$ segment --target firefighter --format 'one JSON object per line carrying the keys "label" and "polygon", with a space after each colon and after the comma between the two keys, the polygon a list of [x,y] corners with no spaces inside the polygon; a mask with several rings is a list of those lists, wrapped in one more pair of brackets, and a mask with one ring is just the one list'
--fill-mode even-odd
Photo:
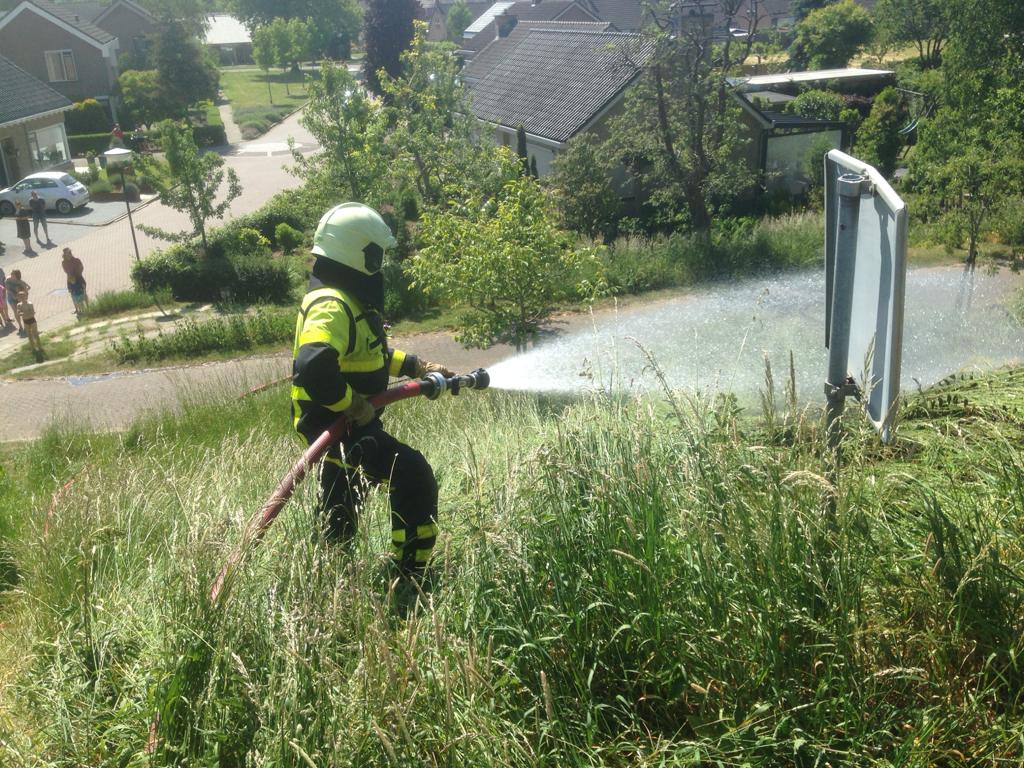
{"label": "firefighter", "polygon": [[366,484],[388,483],[392,530],[392,550],[401,576],[421,578],[435,543],[438,490],[432,469],[421,453],[397,440],[384,429],[380,416],[366,399],[386,389],[390,377],[421,377],[431,372],[453,375],[444,367],[389,348],[382,316],[384,297],[382,266],[385,250],[397,244],[391,230],[378,213],[364,204],[349,202],[334,207],[321,218],[314,237],[312,252],[316,257],[309,289],[300,306],[293,349],[292,412],[295,428],[310,444],[340,415],[346,416],[351,427],[347,435],[329,449],[320,468],[320,522],[329,541],[350,542],[353,538]]}

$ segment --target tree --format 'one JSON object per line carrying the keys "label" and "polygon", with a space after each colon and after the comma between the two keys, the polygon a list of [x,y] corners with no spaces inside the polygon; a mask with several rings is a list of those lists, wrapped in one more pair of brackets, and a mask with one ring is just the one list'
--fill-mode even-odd
{"label": "tree", "polygon": [[800,22],[806,15],[812,11],[823,7],[837,0],[791,0],[790,6],[793,17],[796,22]]}
{"label": "tree", "polygon": [[841,1],[809,12],[796,26],[795,37],[790,49],[791,64],[799,68],[821,69],[846,67],[853,56],[871,41],[874,29],[869,13],[851,0]]}
{"label": "tree", "polygon": [[300,62],[311,58],[311,54],[314,24],[311,19],[291,18],[288,23],[288,27],[290,39],[290,54],[292,58],[293,69],[298,69]]}
{"label": "tree", "polygon": [[[442,298],[463,309],[459,340],[474,346],[485,347],[497,341],[509,340],[520,350],[534,337],[560,301],[593,296],[601,265],[592,252],[575,247],[573,240],[556,228],[553,213],[537,180],[517,174],[503,186],[498,196],[482,205],[477,198],[466,198],[448,210],[425,214],[422,223],[422,248],[407,264],[416,284],[429,294]],[[506,162],[517,163],[517,159],[510,156]]]}
{"label": "tree", "polygon": [[416,0],[369,0],[364,32],[366,49],[363,70],[367,85],[373,93],[381,93],[379,73],[382,69],[392,78],[398,78],[401,72],[401,54],[409,47],[414,35],[414,23],[419,6]]}
{"label": "tree", "polygon": [[358,37],[362,24],[362,7],[359,0],[227,0],[229,8],[252,30],[272,23],[275,18],[290,20],[294,18],[316,20],[311,28],[312,36],[311,45],[313,51],[336,55]]}
{"label": "tree", "polygon": [[918,50],[918,58],[921,68],[937,67],[941,60],[941,50],[948,36],[953,16],[953,0],[879,0],[875,9],[878,30],[889,42],[914,43]]}
{"label": "tree", "polygon": [[461,40],[466,29],[472,22],[473,18],[473,14],[465,0],[457,0],[449,9],[446,19],[446,23],[448,35],[448,39],[453,42],[457,42]]}
{"label": "tree", "polygon": [[119,75],[117,90],[125,115],[123,122],[127,125],[150,125],[173,116],[177,111],[177,106],[165,98],[158,71],[154,70],[129,70]]}
{"label": "tree", "polygon": [[621,211],[621,199],[611,185],[613,160],[607,153],[602,151],[600,144],[592,134],[584,133],[573,138],[569,143],[565,152],[557,156],[554,163],[554,171],[549,179],[563,226],[592,238],[603,236],[606,242],[613,237]]}
{"label": "tree", "polygon": [[276,64],[277,56],[274,37],[268,26],[259,26],[252,32],[253,52],[253,59],[264,73],[268,91],[268,98],[271,105],[273,105],[273,99],[269,72],[270,68]]}
{"label": "tree", "polygon": [[184,116],[190,104],[206,99],[215,99],[218,88],[219,75],[215,67],[211,67],[204,59],[203,50],[197,39],[189,34],[185,26],[175,18],[168,17],[161,20],[154,53],[154,63],[159,76],[162,96],[177,114]]}
{"label": "tree", "polygon": [[756,33],[756,19],[744,19],[747,0],[721,0],[718,7],[727,27],[744,28],[747,34],[743,39],[728,35],[723,43],[714,41],[712,29],[701,25],[676,26],[675,4],[664,3],[655,9],[656,29],[635,51],[623,50],[623,62],[644,72],[626,94],[624,114],[612,120],[610,148],[651,194],[649,202],[656,224],[668,229],[686,225],[701,231],[710,228],[715,208],[752,188],[754,176],[742,159],[742,150],[749,137],[740,130],[739,106],[732,96],[730,80],[739,64],[747,58]]}
{"label": "tree", "polygon": [[886,176],[892,176],[904,141],[899,131],[907,124],[908,114],[896,89],[888,86],[875,97],[871,111],[857,131],[855,148],[858,158],[874,166]]}
{"label": "tree", "polygon": [[823,120],[839,120],[845,105],[843,98],[838,94],[831,91],[821,90],[809,90],[800,94],[785,105],[785,111],[802,117]]}
{"label": "tree", "polygon": [[516,153],[520,160],[524,174],[529,172],[529,162],[527,138],[525,129],[523,125],[518,125],[516,132]]}
{"label": "tree", "polygon": [[161,143],[165,158],[162,168],[150,169],[163,204],[187,214],[192,225],[192,232],[174,233],[158,228],[140,225],[140,229],[153,236],[174,241],[187,240],[198,236],[202,243],[203,254],[209,253],[205,226],[210,220],[222,218],[233,200],[242,193],[236,172],[230,168],[226,170],[227,190],[221,203],[214,203],[225,177],[224,159],[213,152],[200,154],[193,138],[191,128],[168,121],[162,127]]}

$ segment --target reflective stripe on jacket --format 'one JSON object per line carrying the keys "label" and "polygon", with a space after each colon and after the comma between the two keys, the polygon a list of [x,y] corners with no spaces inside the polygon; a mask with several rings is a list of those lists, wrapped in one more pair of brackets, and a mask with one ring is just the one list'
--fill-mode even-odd
{"label": "reflective stripe on jacket", "polygon": [[336,419],[338,414],[352,404],[352,390],[368,397],[385,390],[389,377],[414,374],[415,358],[402,352],[389,350],[382,330],[376,332],[359,302],[353,297],[334,287],[321,287],[307,293],[302,302],[297,320],[293,350],[293,384],[291,390],[292,412],[295,429],[312,441]]}

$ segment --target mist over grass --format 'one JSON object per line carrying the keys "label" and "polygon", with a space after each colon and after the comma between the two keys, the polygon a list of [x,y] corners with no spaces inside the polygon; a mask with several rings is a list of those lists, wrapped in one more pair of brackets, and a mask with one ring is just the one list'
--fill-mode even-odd
{"label": "mist over grass", "polygon": [[824,514],[827,489],[817,415],[796,411],[767,387],[761,415],[740,412],[730,397],[709,401],[684,397],[551,399],[494,392],[392,406],[385,417],[397,435],[423,450],[436,469],[442,492],[436,588],[418,612],[403,622],[391,609],[384,566],[388,529],[385,493],[372,495],[352,554],[326,547],[313,536],[314,483],[303,485],[219,610],[207,606],[206,590],[249,515],[261,504],[299,452],[280,389],[222,404],[191,406],[181,418],[153,417],[122,436],[56,431],[6,459],[0,498],[18,583],[0,597],[0,766],[753,765],[972,765],[1021,759],[1021,645],[1024,370],[941,383],[908,400],[895,445],[883,448],[852,413],[834,521]]}

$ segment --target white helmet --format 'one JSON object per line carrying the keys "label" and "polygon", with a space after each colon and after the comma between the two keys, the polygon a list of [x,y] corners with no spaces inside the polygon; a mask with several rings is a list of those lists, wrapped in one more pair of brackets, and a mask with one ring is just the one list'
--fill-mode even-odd
{"label": "white helmet", "polygon": [[347,202],[336,206],[323,215],[315,232],[312,251],[315,255],[329,259],[367,275],[374,275],[380,271],[385,249],[396,246],[397,242],[392,232],[381,216],[373,209],[361,203]]}

